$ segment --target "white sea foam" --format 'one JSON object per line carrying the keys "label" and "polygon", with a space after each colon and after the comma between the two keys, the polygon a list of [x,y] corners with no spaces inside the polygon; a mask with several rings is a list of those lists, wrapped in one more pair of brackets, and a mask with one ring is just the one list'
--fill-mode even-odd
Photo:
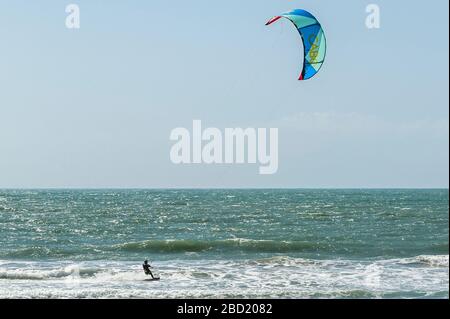
{"label": "white sea foam", "polygon": [[9,261],[0,261],[0,298],[181,298],[185,297],[198,298],[204,297],[229,298],[237,297],[250,298],[276,297],[293,298],[319,298],[323,297],[340,298],[415,297],[435,297],[448,298],[449,273],[448,264],[448,254],[437,256],[419,256],[411,258],[365,261],[337,260],[313,260],[281,256],[256,260],[227,261],[221,260],[187,261],[177,260],[161,262],[155,265],[160,271],[161,281],[147,283],[138,263],[124,262],[91,261],[78,263],[38,262],[21,263]]}
{"label": "white sea foam", "polygon": [[449,255],[422,255],[415,258],[417,259],[417,260],[428,265],[438,267],[449,267]]}

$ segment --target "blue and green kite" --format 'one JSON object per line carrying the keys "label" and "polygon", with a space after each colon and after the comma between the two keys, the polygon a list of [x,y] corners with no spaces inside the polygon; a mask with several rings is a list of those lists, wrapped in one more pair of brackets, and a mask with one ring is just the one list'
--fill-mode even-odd
{"label": "blue and green kite", "polygon": [[286,18],[292,22],[298,30],[303,42],[304,50],[304,58],[303,69],[299,78],[299,80],[306,80],[311,78],[318,73],[324,62],[326,54],[326,39],[322,27],[316,18],[308,12],[300,9],[295,10],[275,17],[268,21],[265,25],[269,25],[282,18]]}

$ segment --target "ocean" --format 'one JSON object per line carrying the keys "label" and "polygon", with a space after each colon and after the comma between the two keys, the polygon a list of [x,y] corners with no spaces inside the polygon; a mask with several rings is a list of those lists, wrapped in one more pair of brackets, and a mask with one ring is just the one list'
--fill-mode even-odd
{"label": "ocean", "polygon": [[[421,190],[309,190],[305,189],[273,190],[90,190],[0,190],[0,298],[449,298],[449,189]],[[149,259],[161,281],[147,281],[142,269],[143,259]]]}

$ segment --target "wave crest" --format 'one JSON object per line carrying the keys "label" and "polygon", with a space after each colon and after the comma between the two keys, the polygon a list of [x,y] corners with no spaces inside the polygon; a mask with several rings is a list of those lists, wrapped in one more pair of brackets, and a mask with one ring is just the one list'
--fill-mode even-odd
{"label": "wave crest", "polygon": [[307,242],[293,241],[258,240],[245,239],[236,238],[236,239],[217,240],[211,241],[185,240],[150,240],[139,242],[134,242],[115,245],[113,249],[136,252],[197,252],[209,250],[237,250],[263,252],[298,252],[316,250],[320,248],[317,244]]}
{"label": "wave crest", "polygon": [[103,271],[101,269],[83,268],[73,265],[69,266],[55,269],[48,270],[38,269],[29,269],[25,268],[21,269],[0,269],[0,279],[19,280],[36,280],[55,279],[59,279],[73,277],[92,277]]}

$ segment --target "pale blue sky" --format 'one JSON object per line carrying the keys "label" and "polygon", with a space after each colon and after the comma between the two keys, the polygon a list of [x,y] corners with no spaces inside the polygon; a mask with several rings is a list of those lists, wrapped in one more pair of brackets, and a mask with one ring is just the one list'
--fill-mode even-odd
{"label": "pale blue sky", "polygon": [[[448,68],[448,1],[336,1],[248,0],[208,1],[204,0],[150,1],[50,1],[0,0],[0,187],[360,187],[448,187],[449,144],[448,135]],[[280,159],[278,174],[271,176],[260,176],[256,165],[176,166],[169,161],[170,131],[176,127],[191,127],[193,119],[199,119],[208,127],[278,127],[280,131]],[[285,21],[266,28],[265,23],[268,18],[294,8],[303,8],[313,13],[321,21],[328,40],[328,56],[321,72],[312,81],[296,82],[300,70],[302,47],[295,29]],[[365,26],[365,6],[375,2],[381,6],[381,30],[368,30]],[[65,29],[65,6],[70,3],[78,3],[81,10],[81,30]]]}

